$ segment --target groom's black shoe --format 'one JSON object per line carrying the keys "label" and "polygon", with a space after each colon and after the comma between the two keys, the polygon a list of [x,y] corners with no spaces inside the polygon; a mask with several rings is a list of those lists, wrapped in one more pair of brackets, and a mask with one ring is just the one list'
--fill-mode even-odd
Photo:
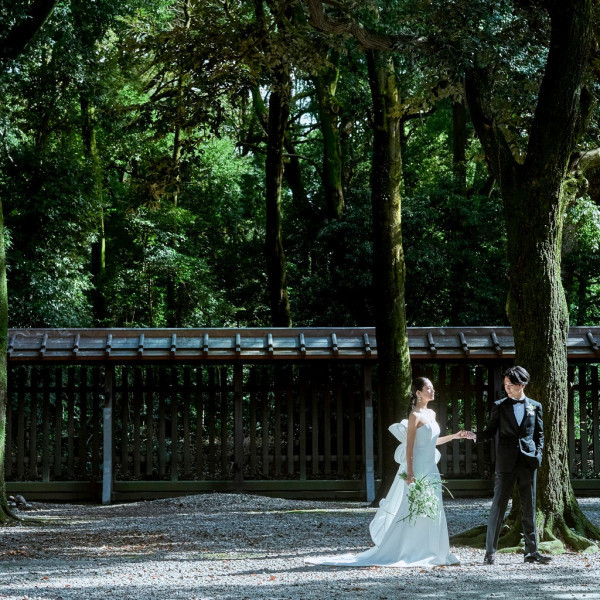
{"label": "groom's black shoe", "polygon": [[484,557],[483,564],[486,565],[493,565],[495,561],[495,554],[486,553]]}
{"label": "groom's black shoe", "polygon": [[538,551],[525,555],[524,562],[529,563],[546,564],[550,563],[552,559],[550,557],[541,555]]}

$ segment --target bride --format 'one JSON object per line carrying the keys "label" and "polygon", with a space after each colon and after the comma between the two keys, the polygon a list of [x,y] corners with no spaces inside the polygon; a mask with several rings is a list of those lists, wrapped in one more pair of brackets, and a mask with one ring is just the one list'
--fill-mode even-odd
{"label": "bride", "polygon": [[[427,406],[434,399],[435,393],[431,380],[419,376],[413,380],[411,393],[412,409],[408,419],[390,426],[389,431],[401,442],[395,453],[395,460],[400,464],[398,473],[386,498],[382,500],[370,526],[370,533],[375,547],[356,555],[350,554],[309,558],[304,561],[310,564],[344,566],[355,566],[424,567],[459,564],[457,557],[450,552],[446,520],[442,502],[441,478],[437,466],[440,456],[437,446],[458,438],[473,438],[470,432],[462,431],[439,438],[440,429],[435,417],[435,412]],[[433,484],[439,507],[434,516],[418,516],[414,518],[409,514],[408,487],[411,483],[425,480]]]}

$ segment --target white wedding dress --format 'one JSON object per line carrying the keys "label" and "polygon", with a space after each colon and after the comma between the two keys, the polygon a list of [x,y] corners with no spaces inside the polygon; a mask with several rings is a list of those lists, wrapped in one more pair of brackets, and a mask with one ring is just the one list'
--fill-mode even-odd
{"label": "white wedding dress", "polygon": [[[447,524],[442,502],[441,485],[437,486],[440,510],[437,518],[419,517],[411,522],[407,519],[408,511],[407,484],[399,475],[406,472],[406,435],[408,422],[405,420],[390,426],[389,431],[401,442],[395,453],[395,459],[400,465],[397,476],[386,498],[381,501],[378,509],[370,525],[370,533],[375,546],[359,554],[347,554],[335,556],[312,557],[304,560],[307,564],[356,567],[371,566],[406,567],[429,567],[441,565],[456,565],[460,563],[455,555],[450,552]],[[436,448],[436,441],[440,432],[439,425],[434,422],[418,427],[416,433],[413,464],[415,478],[427,477],[431,481],[441,481],[437,465],[440,455]]]}

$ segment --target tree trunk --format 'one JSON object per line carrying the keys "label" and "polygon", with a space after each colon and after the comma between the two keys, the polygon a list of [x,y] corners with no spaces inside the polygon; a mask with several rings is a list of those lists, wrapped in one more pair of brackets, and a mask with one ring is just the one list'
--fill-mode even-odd
{"label": "tree trunk", "polygon": [[[407,412],[410,402],[411,367],[406,325],[405,302],[405,267],[401,229],[401,199],[400,188],[402,171],[400,130],[401,110],[392,62],[388,55],[377,51],[368,51],[367,55],[369,79],[372,97],[374,118],[373,154],[371,172],[374,256],[375,309],[378,352],[378,400],[381,419],[386,427],[402,419]],[[385,431],[382,443],[383,461],[382,483],[377,497],[385,496],[396,474],[397,466],[393,459],[397,441]]]}
{"label": "tree trunk", "polygon": [[457,193],[465,197],[467,193],[466,145],[467,143],[466,128],[466,120],[467,114],[465,100],[461,98],[452,101],[453,129],[453,175]]}
{"label": "tree trunk", "polygon": [[291,327],[291,319],[286,280],[286,261],[282,238],[282,218],[281,207],[284,164],[284,141],[288,118],[291,87],[289,71],[282,69],[276,73],[276,80],[269,98],[268,131],[267,153],[265,166],[266,186],[266,233],[265,248],[270,306],[273,325],[277,327]]}
{"label": "tree trunk", "polygon": [[[7,378],[7,364],[8,306],[6,272],[6,258],[4,234],[4,222],[2,208],[2,203],[0,200],[0,524],[18,519],[9,509],[6,497],[5,476],[6,436]],[[22,19],[9,30],[0,44],[0,58],[11,60],[17,58],[26,48],[50,16],[57,2],[56,0],[36,0],[28,5],[28,18]]]}
{"label": "tree trunk", "polygon": [[[185,81],[183,68],[179,65],[175,92],[176,104],[176,118],[173,133],[173,140],[171,174],[167,183],[172,190],[172,204],[175,209],[178,207],[181,190],[181,161],[183,150],[183,137],[186,118],[186,109],[184,101],[184,89]],[[175,266],[171,265],[167,269],[165,288],[165,318],[167,327],[181,327],[180,285],[178,283],[178,274]],[[181,1],[182,20],[180,25],[186,32],[190,29],[192,20],[191,15],[192,6],[190,0]],[[175,248],[175,237],[178,232],[175,228],[168,243],[171,249]]]}
{"label": "tree trunk", "polygon": [[99,218],[98,227],[98,239],[92,242],[91,253],[91,271],[93,286],[91,296],[94,325],[101,326],[105,324],[106,314],[106,305],[103,287],[105,275],[106,246],[103,204],[103,174],[97,149],[93,113],[93,109],[90,105],[89,99],[82,92],[80,99],[82,122],[82,137],[84,153],[90,167],[92,178],[92,187],[91,194],[98,209]]}
{"label": "tree trunk", "polygon": [[[600,540],[600,531],[585,518],[576,501],[569,479],[567,437],[567,362],[568,312],[560,275],[562,226],[566,201],[562,190],[570,158],[590,112],[590,97],[581,86],[591,40],[591,0],[577,0],[569,3],[548,3],[552,26],[547,63],[529,136],[526,159],[522,165],[513,156],[491,112],[491,87],[487,72],[479,70],[468,73],[467,94],[474,125],[501,190],[507,231],[509,272],[508,316],[514,332],[517,364],[523,365],[533,376],[526,393],[543,404],[545,451],[538,478],[537,521],[541,540],[548,550],[560,551],[564,544],[576,549],[592,547],[591,539]],[[507,534],[508,539],[515,540],[520,519],[515,519]]]}
{"label": "tree trunk", "polygon": [[4,237],[4,223],[2,209],[2,204],[0,201],[0,524],[16,519],[7,504],[5,482],[5,459],[7,451],[11,452],[6,447],[6,417],[7,395],[7,339],[8,317],[7,289],[6,278],[6,261]]}
{"label": "tree trunk", "polygon": [[[294,143],[289,131],[286,127],[284,142],[284,147],[288,155],[284,170],[284,177],[291,192],[294,204],[298,207],[306,206],[308,202],[308,196],[304,185],[300,163]],[[254,115],[266,135],[268,131],[268,111],[262,98],[258,86],[254,86],[251,91]]]}
{"label": "tree trunk", "polygon": [[317,97],[320,126],[323,138],[323,162],[322,181],[324,190],[326,214],[329,219],[338,219],[342,214],[344,206],[344,198],[342,184],[342,172],[341,145],[339,129],[339,117],[340,107],[335,95],[339,71],[339,55],[333,56],[333,62],[322,69],[313,79]]}

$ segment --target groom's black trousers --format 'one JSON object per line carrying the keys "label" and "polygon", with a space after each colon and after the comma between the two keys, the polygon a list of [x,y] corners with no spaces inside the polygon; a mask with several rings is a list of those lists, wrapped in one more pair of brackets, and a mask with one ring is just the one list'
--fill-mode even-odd
{"label": "groom's black trousers", "polygon": [[486,541],[486,553],[493,554],[497,551],[498,541],[506,509],[516,481],[519,491],[525,547],[525,555],[537,551],[537,538],[535,522],[536,492],[536,481],[537,469],[530,468],[518,460],[517,464],[513,470],[508,472],[499,472],[495,473],[494,496],[488,522]]}

